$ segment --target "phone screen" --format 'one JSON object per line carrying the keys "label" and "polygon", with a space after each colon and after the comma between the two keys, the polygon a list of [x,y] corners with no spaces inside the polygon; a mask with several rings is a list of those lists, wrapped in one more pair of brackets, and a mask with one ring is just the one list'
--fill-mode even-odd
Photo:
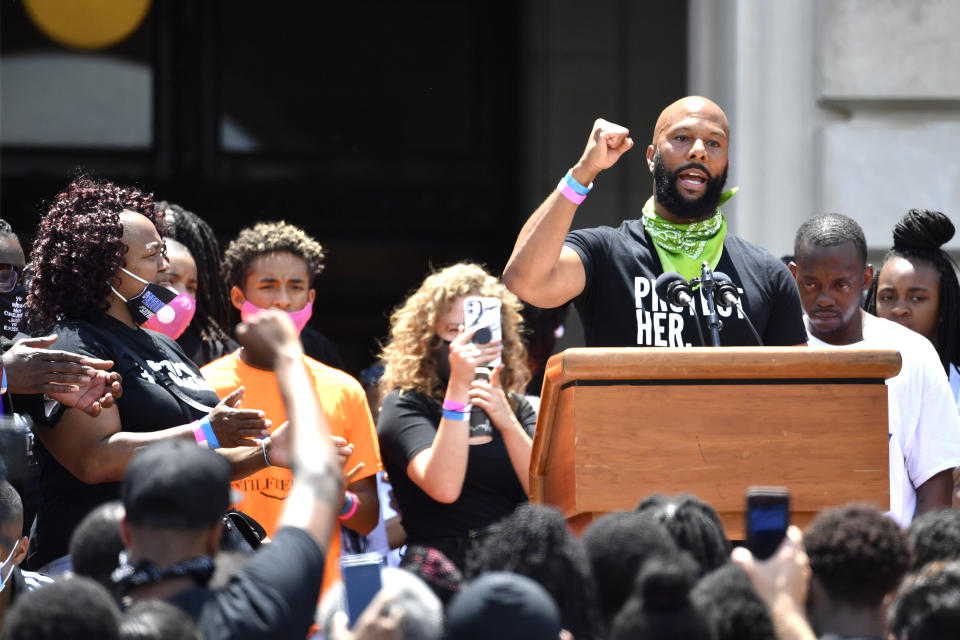
{"label": "phone screen", "polygon": [[343,579],[349,625],[352,627],[382,586],[381,578],[382,558],[378,553],[367,553],[341,557],[341,571]]}
{"label": "phone screen", "polygon": [[765,559],[773,555],[785,537],[789,522],[790,511],[788,495],[785,490],[781,493],[777,492],[771,492],[747,493],[747,545],[756,558]]}

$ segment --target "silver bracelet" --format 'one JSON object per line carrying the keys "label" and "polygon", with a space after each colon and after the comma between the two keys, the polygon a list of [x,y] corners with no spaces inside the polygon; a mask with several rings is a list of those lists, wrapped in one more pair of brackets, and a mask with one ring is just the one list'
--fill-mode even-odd
{"label": "silver bracelet", "polygon": [[266,442],[268,438],[264,438],[261,442],[261,446],[263,454],[264,459],[267,466],[274,466],[269,461],[267,456],[266,447]]}

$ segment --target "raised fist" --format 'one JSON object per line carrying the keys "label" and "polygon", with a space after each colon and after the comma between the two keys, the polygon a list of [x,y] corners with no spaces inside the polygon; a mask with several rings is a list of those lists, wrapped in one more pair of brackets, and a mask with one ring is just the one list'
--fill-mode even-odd
{"label": "raised fist", "polygon": [[620,156],[633,146],[633,140],[629,136],[629,130],[623,126],[598,118],[595,122],[584,151],[578,164],[590,174],[591,181],[599,172],[612,166],[619,160]]}

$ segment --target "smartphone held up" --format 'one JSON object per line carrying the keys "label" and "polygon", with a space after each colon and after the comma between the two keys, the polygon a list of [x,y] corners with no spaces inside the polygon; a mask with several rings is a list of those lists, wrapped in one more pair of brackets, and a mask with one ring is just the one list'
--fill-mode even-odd
{"label": "smartphone held up", "polygon": [[757,559],[764,560],[772,556],[785,538],[790,518],[790,510],[789,491],[784,487],[757,486],[748,488],[746,495],[746,546]]}
{"label": "smartphone held up", "polygon": [[[476,328],[472,341],[477,344],[486,344],[492,341],[502,340],[501,309],[501,299],[491,297],[469,296],[464,301],[464,326],[465,330]],[[487,364],[492,370],[502,362],[499,355],[495,360]]]}

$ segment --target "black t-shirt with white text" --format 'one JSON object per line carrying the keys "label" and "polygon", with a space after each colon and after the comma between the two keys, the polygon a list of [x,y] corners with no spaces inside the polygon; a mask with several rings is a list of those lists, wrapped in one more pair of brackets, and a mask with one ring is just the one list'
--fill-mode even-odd
{"label": "black t-shirt with white text", "polygon": [[[565,244],[581,257],[587,280],[584,291],[573,300],[584,326],[586,347],[665,347],[710,346],[706,301],[699,291],[694,292],[697,316],[687,307],[672,306],[655,293],[655,280],[664,272],[655,248],[640,220],[626,220],[619,228],[601,227],[574,231],[568,234]],[[738,288],[742,305],[766,346],[789,346],[807,342],[798,292],[791,274],[780,261],[764,249],[729,234],[725,236],[722,256],[715,270],[727,274]],[[721,346],[757,346],[756,340],[737,310],[717,308],[723,327],[720,333]],[[702,346],[695,324],[699,319],[706,344]]]}
{"label": "black t-shirt with white text", "polygon": [[[113,369],[122,376],[123,394],[116,401],[123,431],[151,432],[189,423],[206,415],[199,407],[213,407],[219,400],[213,389],[203,378],[195,364],[187,358],[177,344],[165,335],[143,328],[133,329],[104,313],[87,320],[69,320],[57,324],[50,332],[58,335],[54,348],[113,361]],[[68,553],[69,539],[75,527],[88,512],[103,502],[119,499],[121,482],[85,484],[59,463],[37,438],[35,448],[41,472],[42,503],[37,515],[36,528],[31,538],[27,564],[28,568],[37,568]],[[50,422],[42,416],[35,416],[34,420],[44,425]]]}
{"label": "black t-shirt with white text", "polygon": [[[432,446],[442,415],[440,403],[418,392],[393,390],[383,399],[377,425],[382,460],[395,493],[409,546],[435,538],[464,538],[473,530],[483,529],[508,515],[527,498],[514,470],[500,432],[493,427],[490,443],[470,445],[466,473],[460,497],[450,505],[435,501],[414,483],[407,474],[407,465],[418,453]],[[523,428],[532,438],[537,416],[529,403],[521,397],[511,394],[511,398],[518,402],[515,415]]]}

